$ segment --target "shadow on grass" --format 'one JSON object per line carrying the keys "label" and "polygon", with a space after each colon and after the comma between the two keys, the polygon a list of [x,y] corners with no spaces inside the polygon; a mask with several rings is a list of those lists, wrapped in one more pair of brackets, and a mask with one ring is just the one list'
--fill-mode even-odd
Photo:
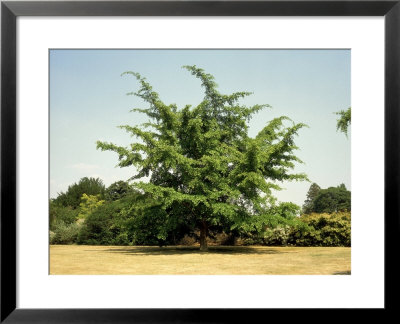
{"label": "shadow on grass", "polygon": [[198,254],[230,254],[234,255],[245,254],[282,254],[288,252],[284,252],[271,249],[257,249],[252,247],[234,246],[209,246],[208,251],[206,252],[199,251],[199,247],[195,246],[185,247],[187,246],[171,247],[172,246],[164,247],[150,247],[148,246],[144,247],[136,246],[134,247],[124,247],[112,248],[104,250],[106,252],[115,253],[119,253],[137,255],[175,255]]}
{"label": "shadow on grass", "polygon": [[349,270],[350,271],[346,271],[334,272],[333,275],[351,275],[351,271]]}

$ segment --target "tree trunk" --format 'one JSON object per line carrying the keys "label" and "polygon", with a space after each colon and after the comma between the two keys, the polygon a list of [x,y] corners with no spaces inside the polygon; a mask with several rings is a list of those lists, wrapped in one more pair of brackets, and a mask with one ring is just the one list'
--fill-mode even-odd
{"label": "tree trunk", "polygon": [[200,231],[200,251],[208,251],[207,240],[207,226],[205,221],[203,219],[202,221]]}

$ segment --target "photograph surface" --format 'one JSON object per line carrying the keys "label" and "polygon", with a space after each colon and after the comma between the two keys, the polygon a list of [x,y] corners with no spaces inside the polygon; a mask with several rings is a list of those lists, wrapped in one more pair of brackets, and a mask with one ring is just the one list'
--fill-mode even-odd
{"label": "photograph surface", "polygon": [[351,275],[351,51],[344,49],[306,50],[284,49],[186,49],[50,49],[49,54],[49,127],[50,131],[49,210],[50,275],[118,275]]}

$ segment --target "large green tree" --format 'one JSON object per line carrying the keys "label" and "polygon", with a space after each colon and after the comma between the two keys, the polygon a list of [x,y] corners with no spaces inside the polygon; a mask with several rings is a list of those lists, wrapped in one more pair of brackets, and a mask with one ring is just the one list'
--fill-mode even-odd
{"label": "large green tree", "polygon": [[297,148],[294,142],[295,135],[305,124],[295,124],[287,117],[283,116],[267,122],[264,128],[253,138],[248,135],[248,122],[253,115],[270,105],[256,105],[249,107],[239,103],[240,99],[252,94],[248,92],[236,92],[227,96],[218,92],[214,77],[196,66],[183,66],[200,80],[205,92],[204,100],[197,107],[186,106],[179,110],[175,104],[166,105],[144,77],[134,72],[124,72],[138,79],[140,86],[139,91],[130,93],[139,97],[149,104],[148,108],[132,110],[148,115],[149,122],[138,126],[124,125],[120,127],[139,140],[127,147],[123,147],[107,142],[97,142],[97,148],[118,153],[120,167],[136,166],[137,174],[131,179],[151,178],[148,182],[136,182],[135,186],[161,204],[168,216],[176,218],[176,225],[183,221],[200,231],[200,250],[207,250],[207,233],[212,226],[220,226],[228,230],[234,230],[263,216],[275,201],[271,191],[281,189],[277,182],[287,180],[305,180],[307,175],[291,173],[297,162],[302,163],[294,153]]}

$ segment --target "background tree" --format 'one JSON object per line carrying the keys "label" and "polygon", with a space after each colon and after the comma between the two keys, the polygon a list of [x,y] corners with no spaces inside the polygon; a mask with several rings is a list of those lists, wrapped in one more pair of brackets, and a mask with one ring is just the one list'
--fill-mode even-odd
{"label": "background tree", "polygon": [[271,193],[273,189],[281,189],[275,182],[286,180],[305,180],[307,175],[289,173],[295,166],[295,162],[301,163],[300,159],[293,154],[297,147],[294,143],[294,137],[305,124],[291,124],[288,128],[283,124],[291,120],[284,116],[270,120],[254,139],[249,137],[247,123],[254,114],[270,105],[256,105],[249,107],[239,104],[239,99],[248,96],[250,92],[238,92],[228,95],[219,93],[213,76],[194,66],[183,67],[200,80],[206,94],[203,100],[197,107],[186,106],[180,111],[175,104],[168,105],[164,104],[148,82],[137,73],[131,72],[124,73],[135,77],[140,83],[140,91],[129,93],[141,98],[149,104],[149,108],[133,110],[146,114],[150,121],[140,126],[119,126],[140,140],[125,148],[111,143],[97,141],[97,148],[118,153],[120,167],[134,166],[139,170],[132,180],[150,176],[150,182],[136,182],[135,186],[161,204],[167,215],[175,220],[172,224],[178,225],[184,221],[200,231],[200,242],[201,250],[207,250],[207,231],[214,226],[222,226],[227,229],[234,230],[245,224],[251,224],[253,219],[259,218],[266,214],[275,200]]}
{"label": "background tree", "polygon": [[56,199],[53,200],[55,204],[63,206],[69,206],[74,209],[78,208],[81,202],[81,198],[83,194],[92,195],[99,195],[99,199],[104,199],[105,187],[102,180],[98,178],[91,178],[85,177],[80,179],[78,183],[71,184],[65,193],[61,192]]}
{"label": "background tree", "polygon": [[313,206],[314,201],[321,189],[319,185],[315,183],[312,183],[307,193],[307,196],[302,209],[303,213],[308,214],[312,212]]}
{"label": "background tree", "polygon": [[346,110],[342,110],[338,112],[335,113],[341,117],[337,120],[337,130],[339,130],[345,134],[347,138],[348,134],[348,127],[350,126],[351,122],[351,107],[350,107]]}
{"label": "background tree", "polygon": [[344,184],[342,184],[337,187],[332,187],[325,189],[321,189],[319,193],[315,199],[313,205],[312,212],[321,213],[329,213],[343,211],[351,211],[351,192],[347,190]]}
{"label": "background tree", "polygon": [[105,191],[105,199],[109,201],[114,201],[122,198],[126,196],[134,191],[132,187],[130,186],[128,182],[124,181],[119,181],[112,183]]}
{"label": "background tree", "polygon": [[78,218],[83,220],[85,219],[98,208],[106,202],[104,200],[100,200],[100,195],[88,195],[85,193],[81,196],[81,201],[79,211]]}
{"label": "background tree", "polygon": [[65,225],[69,225],[75,222],[78,218],[78,210],[72,208],[72,207],[68,206],[66,207],[58,205],[52,200],[50,200],[49,205],[49,222],[50,230],[53,230],[56,224],[61,222],[67,224]]}

